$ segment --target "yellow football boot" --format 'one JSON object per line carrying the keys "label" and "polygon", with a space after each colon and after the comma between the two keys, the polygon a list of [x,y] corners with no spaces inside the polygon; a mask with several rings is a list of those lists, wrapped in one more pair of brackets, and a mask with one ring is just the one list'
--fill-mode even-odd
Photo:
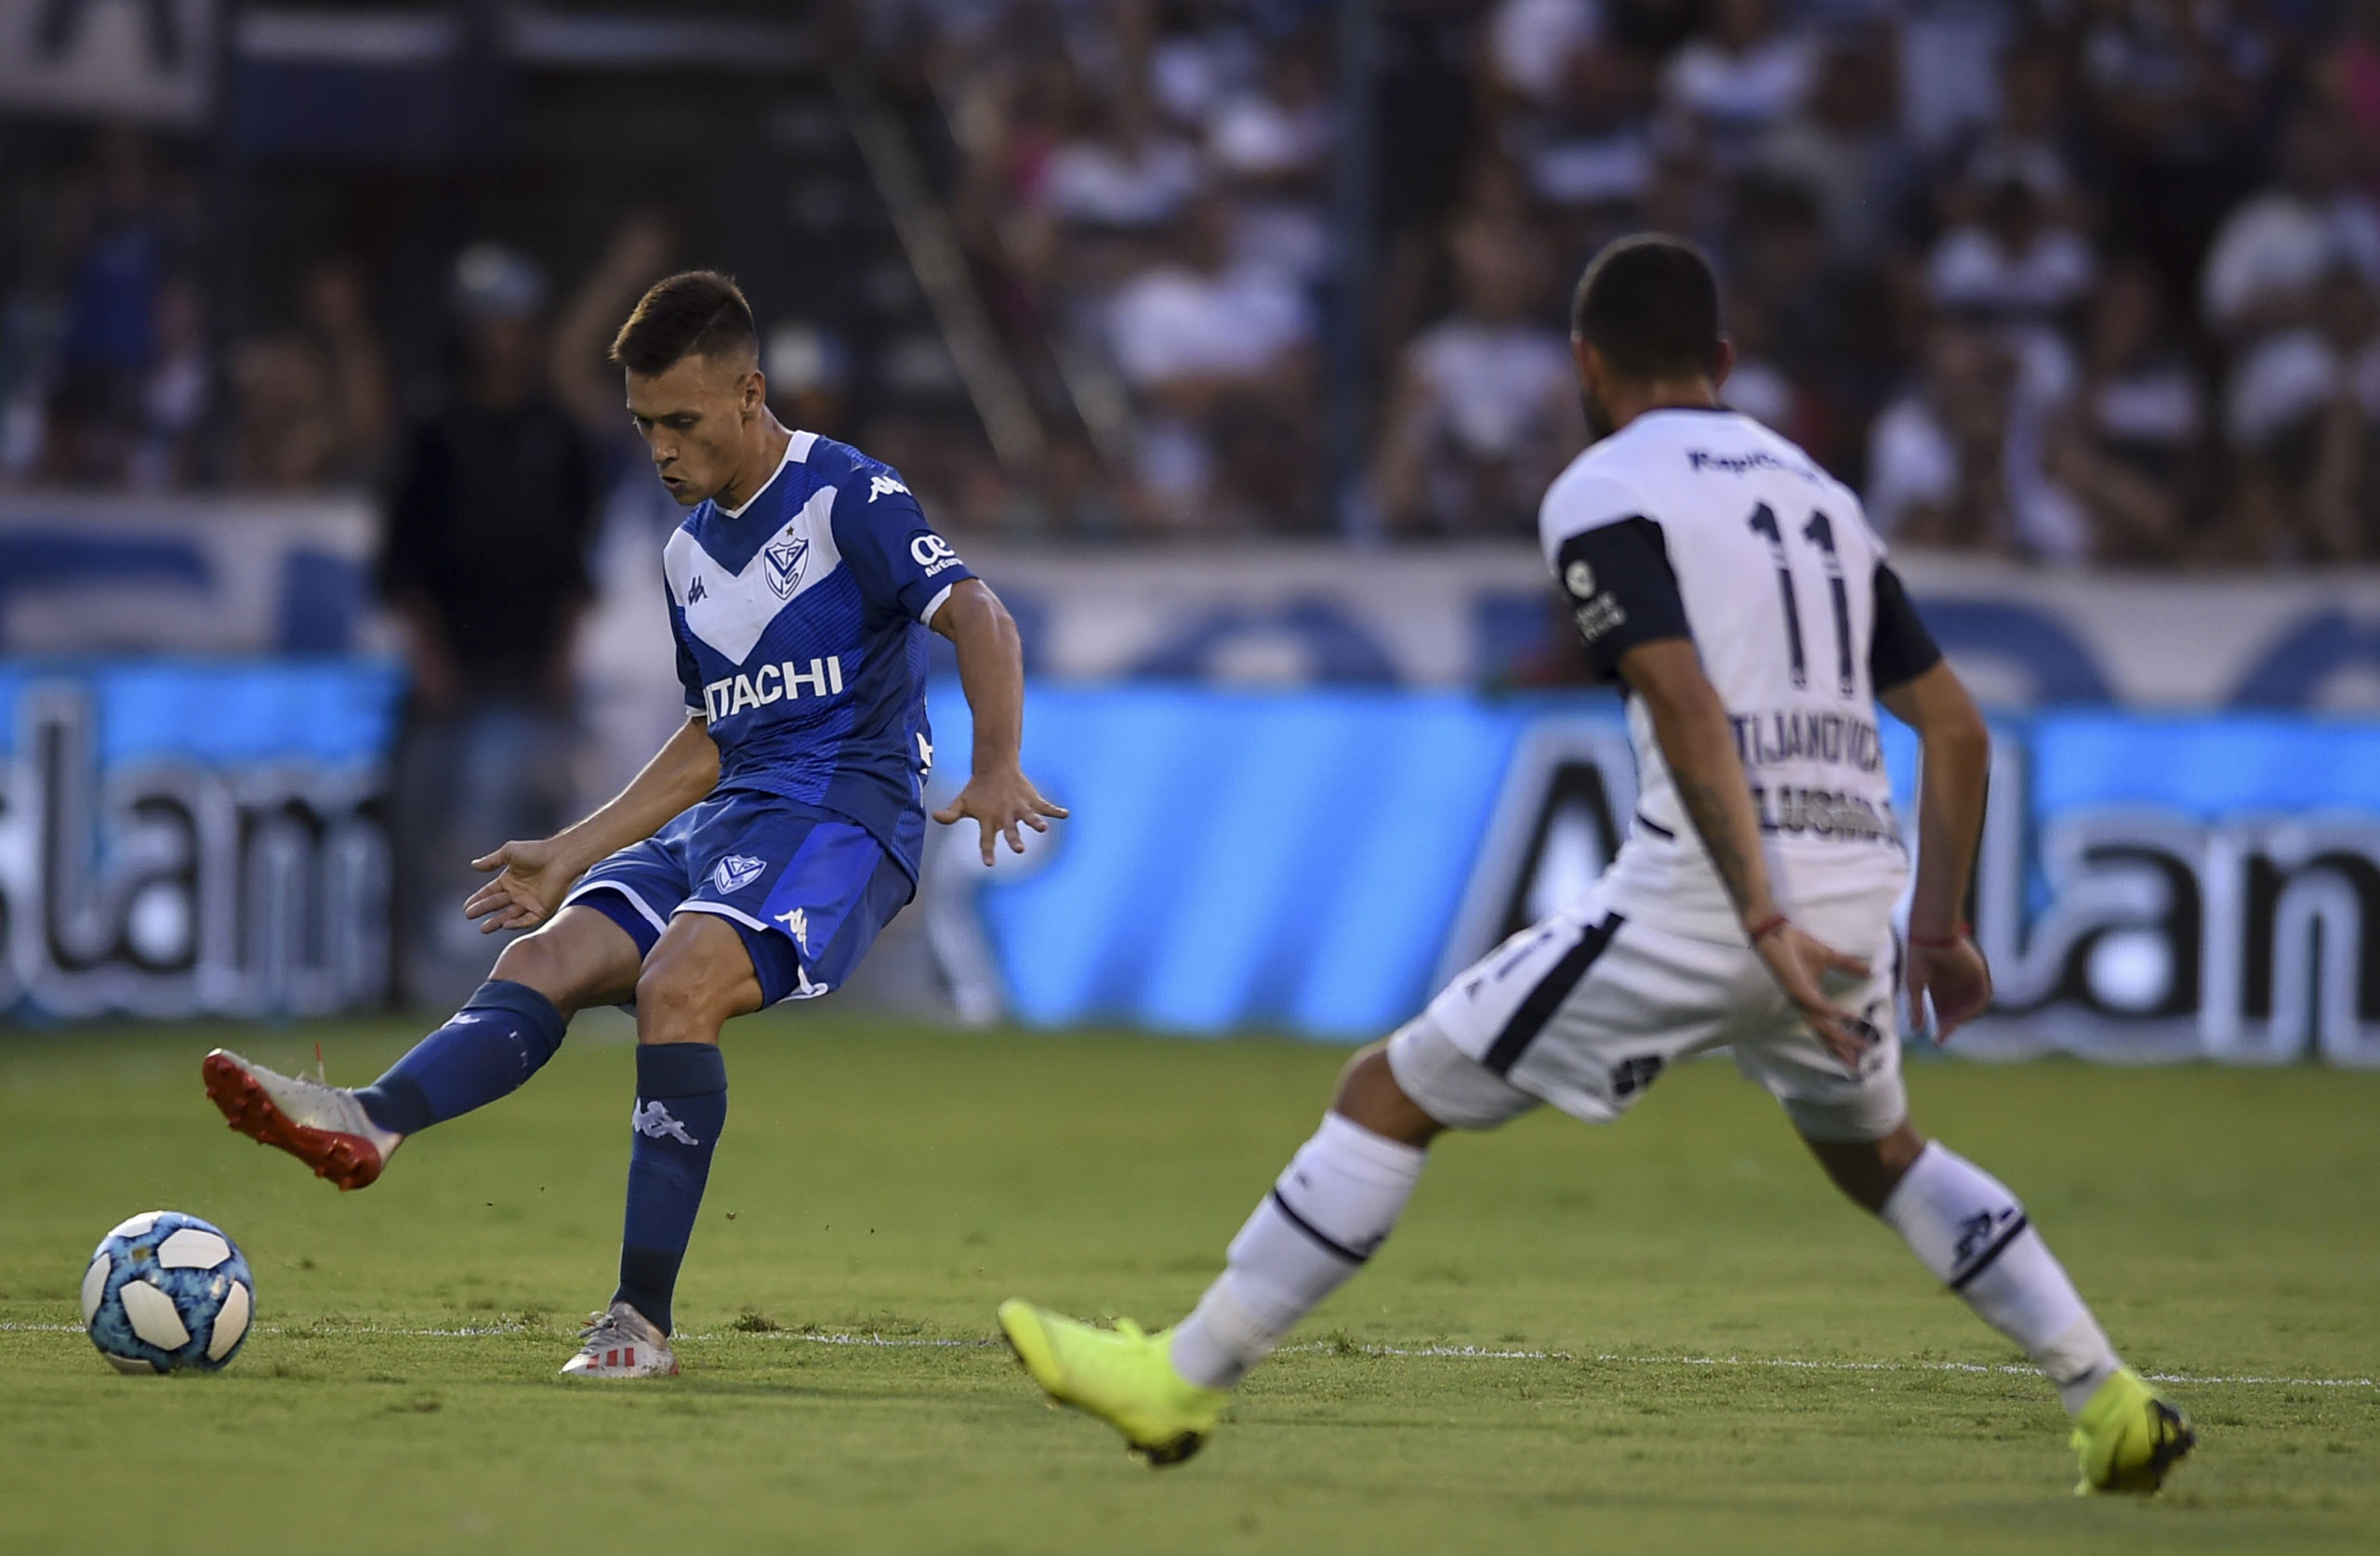
{"label": "yellow football boot", "polygon": [[2105,1492],[2151,1494],[2159,1489],[2169,1471],[2195,1447],[2196,1435],[2184,1414],[2163,1401],[2132,1370],[2124,1367],[2101,1385],[2076,1420],[2070,1442],[2080,1461],[2081,1479],[2075,1488],[2078,1497]]}
{"label": "yellow football boot", "polygon": [[1012,1298],[997,1310],[1001,1328],[1017,1358],[1052,1403],[1071,1405],[1113,1426],[1124,1436],[1129,1451],[1154,1468],[1182,1463],[1201,1449],[1213,1429],[1230,1395],[1191,1384],[1175,1373],[1169,1356],[1170,1330],[1151,1337],[1131,1322],[1120,1319],[1114,1329],[1097,1328]]}

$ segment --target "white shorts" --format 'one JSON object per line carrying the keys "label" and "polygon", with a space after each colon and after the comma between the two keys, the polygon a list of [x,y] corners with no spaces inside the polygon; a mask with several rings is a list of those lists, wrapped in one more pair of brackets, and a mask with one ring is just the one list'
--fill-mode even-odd
{"label": "white shorts", "polygon": [[1881,944],[1837,947],[1872,959],[1866,983],[1829,989],[1845,1009],[1875,1029],[1876,1040],[1855,1075],[1808,1029],[1749,946],[1694,939],[1628,919],[1599,887],[1580,904],[1515,935],[1461,973],[1389,1042],[1388,1059],[1400,1088],[1431,1117],[1448,1127],[1488,1129],[1546,1101],[1588,1123],[1615,1120],[1670,1065],[1699,1052],[1730,1045],[1738,1068],[1780,1101],[1799,1132],[1817,1141],[1865,1141],[1891,1134],[1908,1116],[1897,1028],[1897,947],[1879,918]]}

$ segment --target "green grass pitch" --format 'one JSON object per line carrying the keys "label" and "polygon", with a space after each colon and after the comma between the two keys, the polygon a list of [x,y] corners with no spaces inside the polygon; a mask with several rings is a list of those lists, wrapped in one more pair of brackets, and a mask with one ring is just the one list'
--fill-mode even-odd
{"label": "green grass pitch", "polygon": [[[1296,1044],[935,1033],[813,1011],[731,1029],[732,1116],[679,1300],[684,1377],[648,1385],[566,1385],[553,1375],[613,1278],[633,1075],[624,1023],[604,1012],[521,1095],[409,1145],[380,1185],[347,1197],[225,1130],[198,1088],[198,1057],[218,1041],[294,1069],[323,1041],[335,1079],[367,1079],[408,1040],[396,1024],[75,1033],[0,1040],[0,1550],[665,1551],[2250,1551],[2380,1549],[2380,1074],[1915,1065],[1917,1121],[2011,1180],[2135,1365],[2195,1379],[2172,1386],[2202,1425],[2202,1451],[2155,1503],[2076,1499],[2056,1398],[1877,1226],[1832,1197],[1768,1101],[1719,1062],[1672,1073],[1621,1126],[1593,1131],[1550,1114],[1441,1147],[1396,1239],[1247,1390],[1203,1457],[1163,1475],[1134,1467],[1104,1427],[1043,1407],[991,1335],[1001,1297],[1168,1323],[1194,1300],[1234,1228],[1314,1121],[1342,1053]],[[241,1242],[259,1280],[258,1332],[224,1375],[150,1379],[113,1375],[75,1328],[77,1283],[90,1247],[118,1218],[159,1206],[214,1218]]]}

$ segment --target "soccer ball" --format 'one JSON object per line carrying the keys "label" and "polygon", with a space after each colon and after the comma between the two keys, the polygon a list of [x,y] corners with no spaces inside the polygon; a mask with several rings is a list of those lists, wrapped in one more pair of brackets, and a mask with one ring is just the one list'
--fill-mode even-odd
{"label": "soccer ball", "polygon": [[110,1363],[126,1373],[163,1373],[186,1368],[210,1372],[227,1365],[240,1349],[250,1328],[254,1298],[253,1277],[243,1255],[225,1234],[204,1220],[178,1212],[151,1210],[118,1224],[99,1245],[82,1280],[82,1307],[89,1338]]}

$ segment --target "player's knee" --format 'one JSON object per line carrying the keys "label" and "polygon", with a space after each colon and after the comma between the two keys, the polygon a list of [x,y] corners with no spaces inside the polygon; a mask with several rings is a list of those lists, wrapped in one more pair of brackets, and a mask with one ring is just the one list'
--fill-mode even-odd
{"label": "player's knee", "polygon": [[1444,1128],[1407,1095],[1397,1082],[1388,1058],[1386,1043],[1375,1043],[1357,1053],[1342,1070],[1330,1110],[1374,1133],[1408,1144],[1422,1145]]}
{"label": "player's knee", "polygon": [[591,970],[584,964],[588,960],[546,929],[509,943],[499,956],[491,972],[492,978],[521,983],[545,996],[559,1008],[571,1009],[580,1003]]}
{"label": "player's knee", "polygon": [[721,1009],[716,985],[685,959],[656,953],[646,964],[635,983],[641,1041],[711,1041],[729,1012]]}
{"label": "player's knee", "polygon": [[1905,1123],[1890,1134],[1873,1141],[1809,1141],[1809,1144],[1831,1180],[1850,1200],[1872,1213],[1880,1213],[1888,1198],[1925,1147],[1926,1141]]}

